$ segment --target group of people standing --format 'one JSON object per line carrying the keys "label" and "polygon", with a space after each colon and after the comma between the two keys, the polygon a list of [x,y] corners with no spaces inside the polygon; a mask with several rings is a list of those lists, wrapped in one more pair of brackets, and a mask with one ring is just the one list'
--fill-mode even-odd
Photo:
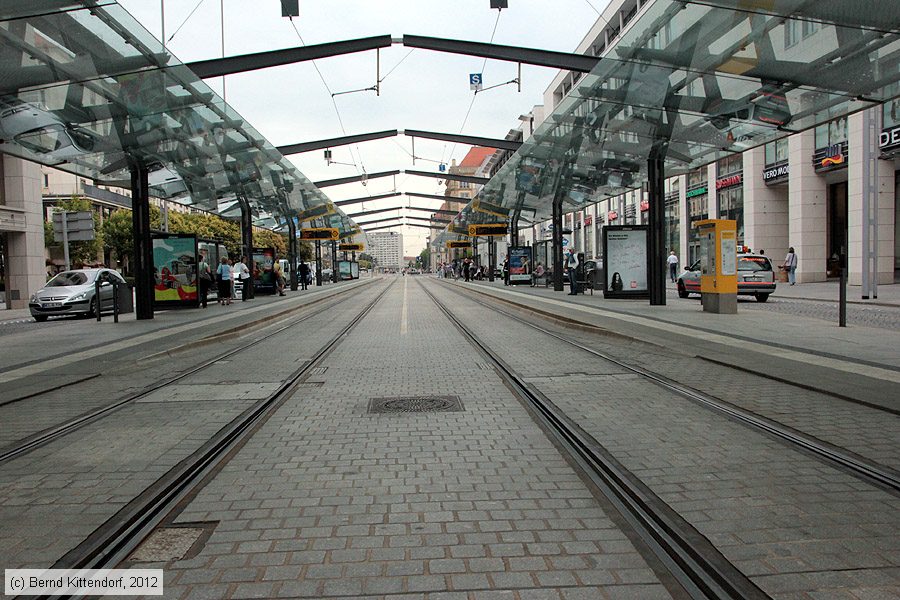
{"label": "group of people standing", "polygon": [[[248,300],[252,283],[252,273],[248,266],[249,258],[244,256],[237,263],[226,257],[221,258],[218,265],[214,268],[209,264],[205,255],[202,252],[198,266],[198,294],[201,308],[208,308],[208,292],[215,281],[218,301],[220,305],[230,305],[236,296],[236,292],[240,290],[242,302]],[[275,280],[275,290],[281,296],[285,296],[286,278],[281,262],[276,259],[273,264],[273,273]],[[306,290],[310,271],[309,265],[304,262],[299,265],[299,277],[303,290]]]}

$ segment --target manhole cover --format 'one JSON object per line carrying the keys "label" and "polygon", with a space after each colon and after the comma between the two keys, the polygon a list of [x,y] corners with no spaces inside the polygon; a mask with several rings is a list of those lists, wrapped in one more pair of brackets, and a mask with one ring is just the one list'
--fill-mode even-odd
{"label": "manhole cover", "polygon": [[216,523],[211,521],[202,523],[193,523],[171,527],[159,528],[152,532],[138,547],[127,560],[134,562],[165,562],[193,557],[198,553],[211,535]]}
{"label": "manhole cover", "polygon": [[458,397],[454,396],[414,396],[408,397],[372,398],[369,403],[369,413],[399,413],[422,412],[450,412],[463,411],[464,409]]}

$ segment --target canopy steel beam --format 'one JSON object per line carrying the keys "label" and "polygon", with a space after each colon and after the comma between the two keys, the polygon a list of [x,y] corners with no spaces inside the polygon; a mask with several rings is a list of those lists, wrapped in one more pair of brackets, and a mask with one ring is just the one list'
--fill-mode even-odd
{"label": "canopy steel beam", "polygon": [[483,185],[489,181],[489,178],[473,176],[444,173],[439,173],[413,170],[404,170],[403,173],[411,175],[435,178],[473,183]]}
{"label": "canopy steel beam", "polygon": [[403,46],[451,53],[477,56],[494,59],[587,73],[592,71],[599,62],[599,58],[580,54],[559,52],[513,46],[412,35],[403,35]]}
{"label": "canopy steel beam", "polygon": [[364,211],[355,213],[347,213],[347,216],[354,219],[359,217],[391,211],[398,211],[402,209],[402,207],[392,207],[388,208],[378,209]]}
{"label": "canopy steel beam", "polygon": [[379,230],[388,229],[396,227],[400,227],[404,226],[403,223],[395,223],[397,224],[389,225],[384,225],[376,227],[370,228],[363,231],[367,232],[375,231]]}
{"label": "canopy steel beam", "polygon": [[357,225],[361,227],[368,225],[394,220],[398,220],[402,218],[401,216],[394,216],[392,217],[383,218],[365,222],[356,222]]}
{"label": "canopy steel beam", "polygon": [[343,200],[334,202],[335,206],[342,206],[372,201],[401,195],[401,192],[391,192],[389,193]]}
{"label": "canopy steel beam", "polygon": [[405,223],[405,226],[412,227],[424,228],[434,230],[444,230],[446,226],[440,226],[428,225],[412,223]]}
{"label": "canopy steel beam", "polygon": [[509,150],[513,151],[518,150],[522,143],[516,141],[492,138],[454,134],[431,132],[417,130],[407,129],[399,132],[406,136],[455,142],[479,146]]}
{"label": "canopy steel beam", "polygon": [[284,156],[345,145],[397,136],[399,130],[386,130],[378,132],[345,136],[308,142],[285,145],[276,147],[276,148]]}
{"label": "canopy steel beam", "polygon": [[452,221],[449,219],[439,219],[427,218],[411,216],[408,215],[404,218],[426,222],[441,223],[449,223]]}
{"label": "canopy steel beam", "polygon": [[466,204],[471,200],[469,199],[443,195],[419,193],[413,192],[404,192],[405,196],[415,197],[438,200],[445,202],[458,202]]}
{"label": "canopy steel beam", "polygon": [[372,37],[283,49],[187,63],[186,64],[199,78],[209,78],[300,62],[353,53],[391,46],[392,40],[390,34]]}
{"label": "canopy steel beam", "polygon": [[402,172],[398,170],[392,170],[394,171],[389,171],[366,174],[355,176],[325,180],[318,182],[314,182],[314,185],[319,188],[341,185],[349,183],[365,181],[376,178],[387,177],[397,175]]}
{"label": "canopy steel beam", "polygon": [[414,210],[426,212],[434,214],[446,215],[451,216],[456,216],[459,211],[443,210],[409,206],[404,208],[408,210]]}

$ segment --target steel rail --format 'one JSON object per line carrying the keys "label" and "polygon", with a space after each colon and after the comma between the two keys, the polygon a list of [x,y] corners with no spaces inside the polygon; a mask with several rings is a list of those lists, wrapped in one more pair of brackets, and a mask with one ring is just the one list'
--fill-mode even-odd
{"label": "steel rail", "polygon": [[392,281],[347,324],[271,394],[255,404],[222,428],[200,448],[176,465],[99,527],[80,544],[57,561],[53,568],[71,569],[112,568],[126,558],[184,499],[204,486],[208,476],[225,463],[288,398],[296,389],[303,378],[338,346],[355,326],[365,317],[393,286],[396,281]]}
{"label": "steel rail", "polygon": [[605,451],[597,441],[569,418],[545,396],[530,385],[464,324],[420,282],[424,291],[473,346],[491,363],[513,391],[530,407],[540,422],[575,460],[591,480],[611,502],[691,598],[706,600],[762,600],[770,598],[733,565],[704,537],[643,485],[636,482],[636,477]]}
{"label": "steel rail", "polygon": [[[247,349],[269,339],[273,335],[280,333],[322,313],[345,299],[341,299],[336,303],[328,304],[296,319],[285,325],[239,347],[226,351],[179,374],[122,397],[106,405],[79,415],[73,418],[30,435],[4,448],[0,448],[0,465],[24,455],[57,439],[71,433],[112,413],[137,400],[211,366],[215,363]],[[335,294],[317,301],[328,301],[351,290],[343,290]],[[27,397],[31,398],[55,390],[49,390]],[[309,304],[298,308],[306,308]]]}
{"label": "steel rail", "polygon": [[644,368],[626,363],[605,353],[568,339],[539,325],[521,320],[514,315],[480,300],[468,297],[473,301],[576,348],[637,374],[665,389],[734,420],[808,452],[822,461],[896,494],[900,494],[900,473],[843,448],[747,409],[743,408]]}

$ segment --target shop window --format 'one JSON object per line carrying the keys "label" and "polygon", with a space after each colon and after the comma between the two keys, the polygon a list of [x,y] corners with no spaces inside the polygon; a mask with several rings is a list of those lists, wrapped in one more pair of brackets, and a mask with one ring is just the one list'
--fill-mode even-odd
{"label": "shop window", "polygon": [[895,126],[900,125],[900,98],[896,98],[883,104],[883,128],[887,129]]}
{"label": "shop window", "polygon": [[847,141],[847,118],[843,117],[815,127],[815,145],[817,149],[826,148],[832,145],[839,144]]}
{"label": "shop window", "polygon": [[765,164],[770,165],[787,161],[789,155],[787,138],[784,138],[771,142],[765,145]]}

